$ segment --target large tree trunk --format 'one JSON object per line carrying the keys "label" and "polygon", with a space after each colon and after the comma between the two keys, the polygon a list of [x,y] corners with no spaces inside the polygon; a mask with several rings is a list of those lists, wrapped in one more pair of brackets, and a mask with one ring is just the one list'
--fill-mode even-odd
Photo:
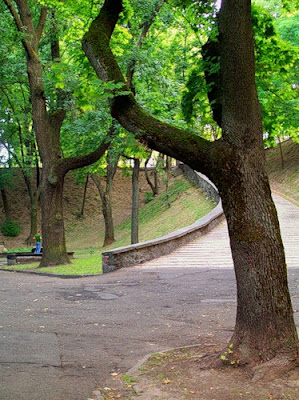
{"label": "large tree trunk", "polygon": [[276,355],[296,356],[297,338],[293,319],[292,308],[287,283],[287,273],[283,247],[281,239],[277,214],[271,196],[268,180],[265,172],[262,149],[259,150],[260,162],[257,162],[257,150],[238,152],[237,156],[230,161],[230,167],[235,171],[224,178],[217,180],[229,229],[230,241],[237,283],[237,312],[235,329],[231,341],[234,351],[233,359],[252,360],[257,363],[263,361],[269,360]]}
{"label": "large tree trunk", "polygon": [[62,202],[63,196],[63,192],[64,176],[58,178],[60,179],[52,179],[46,168],[42,171],[41,188],[41,200],[42,222],[43,244],[43,256],[39,267],[66,264],[70,262],[66,249],[63,213],[63,206]]}
{"label": "large tree trunk", "polygon": [[[287,274],[283,248],[276,211],[272,201],[265,166],[261,117],[255,85],[254,54],[253,33],[251,23],[251,0],[223,0],[219,18],[220,60],[221,69],[222,105],[221,126],[223,130],[222,138],[214,142],[208,142],[194,134],[174,128],[157,120],[145,112],[131,95],[117,96],[111,102],[111,113],[128,130],[134,133],[151,148],[187,163],[192,168],[206,174],[219,188],[228,225],[237,282],[238,299],[236,325],[231,341],[236,359],[245,360],[257,364],[270,359],[273,364],[263,363],[267,371],[279,370],[282,363],[286,369],[292,367],[298,356],[298,341],[287,282]],[[122,8],[122,0],[106,0],[99,15],[93,22],[83,40],[83,48],[99,77],[106,81],[125,82],[120,69],[109,47],[109,41]]]}
{"label": "large tree trunk", "polygon": [[230,149],[228,154],[218,158],[223,161],[222,168],[214,171],[214,179],[219,189],[229,229],[230,241],[237,283],[237,313],[235,330],[231,342],[240,358],[250,360],[256,363],[283,356],[293,358],[298,355],[298,342],[287,281],[287,273],[284,252],[276,210],[272,200],[266,171],[261,114],[255,86],[255,78],[253,36],[250,17],[251,13],[251,0],[224,0],[219,18],[219,24],[221,56],[221,77],[223,93],[222,121],[223,139]]}
{"label": "large tree trunk", "polygon": [[138,159],[134,159],[134,164],[132,178],[132,205],[131,226],[131,244],[136,244],[139,240],[138,236],[139,224],[139,178],[140,164],[140,160]]}

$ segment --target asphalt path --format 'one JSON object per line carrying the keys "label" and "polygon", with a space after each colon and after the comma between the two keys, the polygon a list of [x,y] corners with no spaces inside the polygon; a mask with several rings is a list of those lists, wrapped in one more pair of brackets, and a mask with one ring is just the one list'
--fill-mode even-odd
{"label": "asphalt path", "polygon": [[[87,400],[95,387],[104,385],[113,372],[125,372],[148,353],[175,347],[202,343],[211,344],[228,340],[233,330],[236,304],[236,291],[233,267],[220,267],[188,266],[188,259],[179,267],[169,267],[147,264],[96,277],[76,279],[64,279],[16,273],[0,272],[1,287],[0,298],[0,400]],[[298,324],[299,296],[298,289],[299,269],[293,264],[289,272],[289,282],[296,319]],[[214,252],[217,257],[217,245]]]}

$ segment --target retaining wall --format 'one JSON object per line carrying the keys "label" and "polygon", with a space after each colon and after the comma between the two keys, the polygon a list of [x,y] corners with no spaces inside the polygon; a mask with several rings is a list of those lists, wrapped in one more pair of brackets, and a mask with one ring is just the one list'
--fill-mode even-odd
{"label": "retaining wall", "polygon": [[221,222],[224,218],[221,202],[217,189],[214,184],[203,175],[194,171],[183,163],[179,167],[189,179],[204,190],[217,204],[217,205],[210,213],[198,220],[193,224],[156,239],[114,249],[102,253],[103,265],[103,273],[111,272],[117,269],[125,267],[133,266],[170,253],[179,247],[205,234]]}

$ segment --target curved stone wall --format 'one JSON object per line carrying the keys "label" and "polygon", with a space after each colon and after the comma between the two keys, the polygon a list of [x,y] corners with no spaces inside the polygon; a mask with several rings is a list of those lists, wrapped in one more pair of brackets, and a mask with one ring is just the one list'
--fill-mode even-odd
{"label": "curved stone wall", "polygon": [[183,171],[187,178],[200,187],[217,203],[216,207],[209,213],[191,225],[180,229],[169,234],[156,239],[114,249],[102,253],[103,265],[103,273],[111,272],[117,269],[125,267],[133,266],[170,253],[179,247],[205,234],[221,222],[224,218],[221,202],[217,189],[214,184],[203,175],[194,171],[184,164],[180,164],[179,168]]}

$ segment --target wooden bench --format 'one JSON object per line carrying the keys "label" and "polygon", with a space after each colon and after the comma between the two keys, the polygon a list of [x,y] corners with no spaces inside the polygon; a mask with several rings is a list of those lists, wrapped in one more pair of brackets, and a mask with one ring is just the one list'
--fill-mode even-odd
{"label": "wooden bench", "polygon": [[[21,252],[17,252],[15,253],[6,253],[7,265],[25,264],[30,263],[38,262],[40,261],[42,257],[42,253],[37,253]],[[68,256],[72,259],[74,255],[74,252],[67,252]]]}

